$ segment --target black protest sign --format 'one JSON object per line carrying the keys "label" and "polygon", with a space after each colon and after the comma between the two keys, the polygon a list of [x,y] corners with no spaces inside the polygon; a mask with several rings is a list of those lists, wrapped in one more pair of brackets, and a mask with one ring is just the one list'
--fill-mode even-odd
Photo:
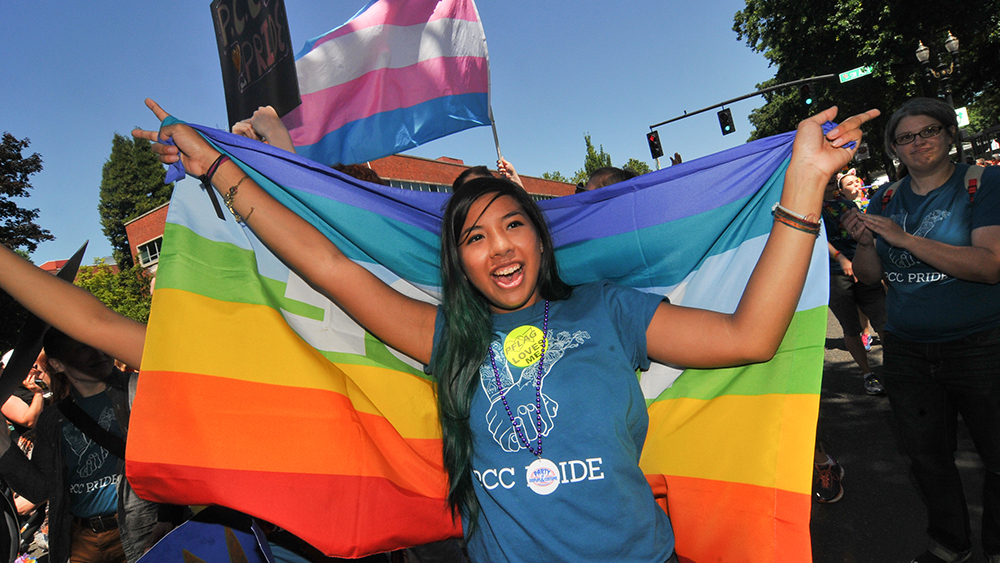
{"label": "black protest sign", "polygon": [[218,45],[230,125],[249,117],[261,106],[272,105],[280,117],[301,104],[298,86],[294,58],[283,0],[213,0],[211,7]]}

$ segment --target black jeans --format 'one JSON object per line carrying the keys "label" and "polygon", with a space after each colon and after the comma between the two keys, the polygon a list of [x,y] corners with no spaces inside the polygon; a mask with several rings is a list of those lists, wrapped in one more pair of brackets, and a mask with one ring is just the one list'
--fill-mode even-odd
{"label": "black jeans", "polygon": [[1000,327],[948,342],[921,343],[905,340],[888,333],[883,344],[884,373],[881,379],[900,427],[905,448],[911,459],[913,472],[928,509],[928,533],[932,540],[955,553],[971,549],[968,509],[954,458],[956,436],[956,412],[961,414],[986,469],[984,484],[982,539],[986,555],[1000,554]]}

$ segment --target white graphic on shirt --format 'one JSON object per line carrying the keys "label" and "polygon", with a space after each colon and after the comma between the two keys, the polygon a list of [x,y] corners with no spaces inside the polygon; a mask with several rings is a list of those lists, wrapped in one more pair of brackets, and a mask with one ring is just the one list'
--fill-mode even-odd
{"label": "white graphic on shirt", "polygon": [[[109,455],[108,451],[95,443],[74,425],[70,423],[63,426],[63,436],[72,451],[77,457],[77,475],[81,478],[87,478],[102,468]],[[105,406],[97,422],[104,430],[109,430],[116,419],[113,409]],[[97,447],[91,448],[92,445]]]}
{"label": "white graphic on shirt", "polygon": [[[939,223],[951,215],[950,211],[938,209],[931,212],[925,216],[917,230],[911,234],[915,236],[923,238]],[[909,251],[890,246],[888,253],[889,258],[893,265],[902,269],[915,267],[919,262],[916,258],[911,255]],[[891,215],[891,219],[902,227],[905,232],[907,223],[908,213],[904,211],[901,213]]]}
{"label": "white graphic on shirt", "polygon": [[[492,404],[486,416],[488,427],[496,442],[507,452],[515,452],[524,449],[501,398],[506,398],[511,414],[521,428],[525,439],[532,444],[538,437],[535,383],[538,373],[537,362],[520,370],[515,378],[500,341],[493,341],[491,345],[503,391],[502,397],[497,387],[496,376],[489,355],[480,367],[481,385]],[[572,335],[565,330],[554,335],[549,331],[544,361],[542,378],[539,390],[544,389],[544,380],[556,362],[564,356],[566,350],[577,347],[591,337],[587,331],[578,331]],[[541,391],[541,436],[547,436],[553,427],[559,404]]]}

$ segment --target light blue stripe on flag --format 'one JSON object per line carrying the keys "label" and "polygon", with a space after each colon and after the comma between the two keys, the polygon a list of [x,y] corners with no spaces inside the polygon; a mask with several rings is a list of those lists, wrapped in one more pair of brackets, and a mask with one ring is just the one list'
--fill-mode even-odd
{"label": "light blue stripe on flag", "polygon": [[324,162],[327,155],[342,155],[342,163],[350,164],[372,160],[400,152],[430,141],[469,128],[490,125],[487,93],[473,93],[436,98],[413,106],[380,113],[348,123],[338,129],[327,134],[318,143],[296,147],[297,153],[307,158],[331,165],[339,162]]}

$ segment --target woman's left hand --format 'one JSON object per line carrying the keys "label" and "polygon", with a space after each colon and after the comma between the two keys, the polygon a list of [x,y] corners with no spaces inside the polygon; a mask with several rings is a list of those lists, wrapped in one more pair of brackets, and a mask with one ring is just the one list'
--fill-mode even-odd
{"label": "woman's left hand", "polygon": [[906,240],[912,236],[905,232],[896,222],[889,218],[877,215],[860,214],[860,218],[868,230],[879,236],[885,242],[895,247],[901,248],[905,248]]}

